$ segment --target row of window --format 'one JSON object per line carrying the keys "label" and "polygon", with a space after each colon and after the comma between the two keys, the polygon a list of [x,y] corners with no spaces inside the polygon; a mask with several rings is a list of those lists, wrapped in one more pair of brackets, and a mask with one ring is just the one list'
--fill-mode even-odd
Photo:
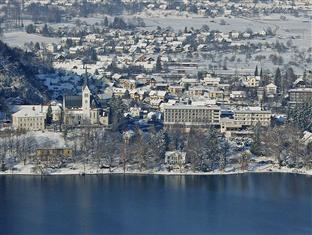
{"label": "row of window", "polygon": [[269,118],[270,116],[270,114],[235,114],[235,117],[239,118],[242,117],[265,117]]}
{"label": "row of window", "polygon": [[43,123],[28,123],[30,124],[26,123],[19,123],[19,128],[24,128],[29,127],[33,128],[31,127],[38,128],[42,128],[44,126]]}
{"label": "row of window", "polygon": [[[167,110],[164,112],[169,114],[176,113],[208,113],[212,112],[212,110],[208,109],[186,109],[182,110],[182,109],[180,110]],[[219,110],[213,110],[214,113],[215,112],[219,113]]]}
{"label": "row of window", "polygon": [[18,118],[18,120],[20,123],[24,123],[32,121],[32,122],[39,121],[43,121],[44,118],[42,117],[31,118],[27,117],[29,118]]}

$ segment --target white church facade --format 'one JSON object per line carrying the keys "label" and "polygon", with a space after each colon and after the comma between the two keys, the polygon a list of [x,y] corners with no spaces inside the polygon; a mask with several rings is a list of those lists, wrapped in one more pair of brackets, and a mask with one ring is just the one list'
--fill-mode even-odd
{"label": "white church facade", "polygon": [[74,96],[63,96],[63,107],[64,115],[63,119],[65,125],[73,126],[86,125],[108,125],[108,115],[100,109],[91,93],[91,92],[87,84],[84,84],[82,88],[82,95]]}

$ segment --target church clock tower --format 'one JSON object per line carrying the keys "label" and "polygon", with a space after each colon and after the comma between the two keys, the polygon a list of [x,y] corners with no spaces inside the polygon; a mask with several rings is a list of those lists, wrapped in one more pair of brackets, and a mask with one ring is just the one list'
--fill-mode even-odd
{"label": "church clock tower", "polygon": [[82,89],[82,103],[83,115],[85,120],[89,120],[90,118],[90,112],[91,108],[90,105],[91,93],[89,88],[87,84],[85,84]]}

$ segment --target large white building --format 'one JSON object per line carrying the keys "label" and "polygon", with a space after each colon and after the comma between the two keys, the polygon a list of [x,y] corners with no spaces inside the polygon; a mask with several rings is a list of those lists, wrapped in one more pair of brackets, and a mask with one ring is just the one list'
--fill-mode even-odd
{"label": "large white building", "polygon": [[308,101],[308,100],[312,99],[312,88],[297,88],[295,89],[290,89],[289,92],[289,97],[290,99],[289,104],[292,106],[297,104],[301,104]]}
{"label": "large white building", "polygon": [[193,105],[175,104],[177,105],[167,106],[164,107],[164,124],[168,126],[172,125],[195,126],[218,125],[220,121],[220,108],[214,105],[208,106]]}
{"label": "large white building", "polygon": [[14,128],[28,130],[44,130],[45,128],[45,123],[46,115],[43,111],[42,108],[36,108],[35,106],[31,109],[22,109],[12,115],[12,124]]}
{"label": "large white building", "polygon": [[234,111],[234,120],[239,124],[246,127],[250,126],[254,126],[259,123],[262,126],[269,126],[271,122],[271,115],[272,115],[270,110],[263,110],[259,107],[248,107],[248,108]]}
{"label": "large white building", "polygon": [[263,110],[259,107],[249,107],[247,108],[233,111],[234,115],[233,118],[221,118],[220,123],[221,132],[224,133],[235,131],[239,131],[239,130],[248,128],[256,125],[259,124],[262,126],[269,126],[271,123],[271,118],[272,114],[270,110]]}

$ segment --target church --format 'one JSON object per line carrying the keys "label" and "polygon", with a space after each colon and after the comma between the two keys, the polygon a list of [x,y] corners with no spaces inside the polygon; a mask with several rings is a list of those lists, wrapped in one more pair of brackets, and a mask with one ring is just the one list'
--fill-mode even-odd
{"label": "church", "polygon": [[90,125],[108,125],[108,116],[109,116],[107,112],[103,111],[93,95],[92,94],[86,81],[82,87],[82,95],[74,96],[63,96],[63,109],[64,117],[63,115],[64,124],[69,126]]}

